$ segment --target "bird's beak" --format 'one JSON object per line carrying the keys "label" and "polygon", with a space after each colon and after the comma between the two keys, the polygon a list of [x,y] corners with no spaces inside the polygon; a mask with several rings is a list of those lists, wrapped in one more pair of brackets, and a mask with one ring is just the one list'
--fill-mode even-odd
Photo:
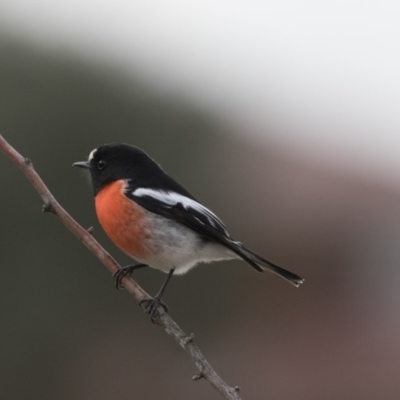
{"label": "bird's beak", "polygon": [[81,162],[75,162],[73,165],[73,166],[82,168],[86,169],[90,169],[91,167],[89,162],[88,161],[85,161]]}

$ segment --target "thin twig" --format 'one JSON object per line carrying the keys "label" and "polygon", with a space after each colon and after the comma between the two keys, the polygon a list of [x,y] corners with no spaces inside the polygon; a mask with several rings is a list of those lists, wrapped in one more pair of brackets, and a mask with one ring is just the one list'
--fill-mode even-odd
{"label": "thin twig", "polygon": [[[94,238],[91,233],[90,229],[85,229],[76,222],[59,204],[34,169],[31,160],[22,156],[0,135],[0,150],[21,169],[39,194],[44,202],[43,211],[54,213],[69,230],[105,265],[113,275],[120,267],[114,259]],[[233,388],[226,384],[215,371],[206,359],[198,347],[194,342],[194,335],[186,335],[167,313],[166,314],[162,307],[158,307],[158,314],[157,323],[163,327],[167,334],[174,338],[177,343],[187,352],[194,362],[199,370],[199,374],[192,379],[197,380],[202,378],[207,381],[228,400],[241,400],[239,393],[240,388],[237,386]],[[134,298],[138,303],[151,298],[132,278],[126,276],[122,278],[123,286]]]}

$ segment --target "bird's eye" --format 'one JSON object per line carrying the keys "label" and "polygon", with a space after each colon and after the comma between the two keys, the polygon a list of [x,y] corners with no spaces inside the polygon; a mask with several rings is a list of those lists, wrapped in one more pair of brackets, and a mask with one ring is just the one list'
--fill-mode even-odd
{"label": "bird's eye", "polygon": [[100,170],[104,169],[107,165],[107,164],[104,160],[100,160],[97,162],[97,166],[98,170]]}

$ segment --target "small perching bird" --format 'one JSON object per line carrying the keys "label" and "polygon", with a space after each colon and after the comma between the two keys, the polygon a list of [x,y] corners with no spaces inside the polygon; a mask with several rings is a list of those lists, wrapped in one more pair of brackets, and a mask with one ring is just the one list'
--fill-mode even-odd
{"label": "small perching bird", "polygon": [[271,271],[298,287],[304,281],[301,277],[278,266],[258,255],[230,236],[221,220],[211,211],[196,200],[193,196],[171,177],[152,159],[144,151],[126,144],[114,143],[100,146],[91,152],[87,161],[72,164],[89,170],[94,190],[96,214],[102,227],[113,242],[123,251],[141,264],[122,268],[115,276],[117,287],[121,287],[121,280],[124,275],[132,273],[136,269],[148,266],[168,273],[167,278],[157,294],[148,305],[147,310],[152,316],[170,279],[173,274],[184,274],[199,263],[233,259],[242,259],[258,272]]}

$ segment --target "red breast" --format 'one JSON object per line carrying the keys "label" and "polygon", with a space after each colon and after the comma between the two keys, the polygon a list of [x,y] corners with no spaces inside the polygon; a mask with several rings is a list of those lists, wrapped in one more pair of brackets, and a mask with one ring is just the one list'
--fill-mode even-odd
{"label": "red breast", "polygon": [[143,241],[149,234],[146,224],[146,215],[143,209],[124,195],[124,188],[126,184],[123,180],[119,180],[107,185],[101,189],[95,198],[95,206],[98,219],[103,229],[114,243],[123,251],[130,256],[143,261],[146,257],[147,251]]}

